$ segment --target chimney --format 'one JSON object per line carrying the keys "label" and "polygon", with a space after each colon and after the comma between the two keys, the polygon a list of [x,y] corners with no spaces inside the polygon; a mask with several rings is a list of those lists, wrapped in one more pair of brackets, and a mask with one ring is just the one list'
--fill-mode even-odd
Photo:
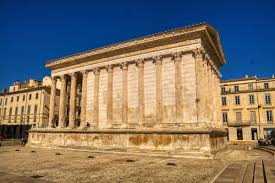
{"label": "chimney", "polygon": [[273,73],[272,78],[275,78],[275,75]]}
{"label": "chimney", "polygon": [[244,78],[248,78],[248,76],[249,75],[245,74]]}
{"label": "chimney", "polygon": [[5,88],[2,89],[2,94],[6,94],[7,93],[7,89]]}

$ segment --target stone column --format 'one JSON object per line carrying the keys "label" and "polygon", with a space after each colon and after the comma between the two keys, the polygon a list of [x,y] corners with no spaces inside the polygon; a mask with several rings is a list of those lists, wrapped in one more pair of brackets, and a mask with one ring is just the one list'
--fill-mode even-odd
{"label": "stone column", "polygon": [[221,95],[220,91],[221,93],[220,84],[220,73],[217,72],[216,74],[215,81],[216,91],[215,89],[216,99],[216,111],[217,109],[216,113],[217,117],[216,116],[217,120],[217,128],[222,128],[222,123],[221,108]]}
{"label": "stone column", "polygon": [[85,127],[86,123],[86,109],[87,93],[87,73],[88,75],[87,71],[83,71],[81,72],[83,77],[82,78],[82,88],[81,103],[81,115],[80,126],[81,128]]}
{"label": "stone column", "polygon": [[140,126],[142,126],[144,122],[145,107],[144,100],[144,60],[142,59],[140,59],[136,61],[136,62],[138,69],[138,121]]}
{"label": "stone column", "polygon": [[161,56],[158,56],[154,57],[154,62],[156,66],[156,121],[157,125],[161,124],[163,119],[163,104],[162,87],[162,58]]}
{"label": "stone column", "polygon": [[203,91],[203,95],[204,101],[203,99],[204,104],[205,116],[205,122],[207,127],[209,128],[211,127],[211,123],[210,118],[212,112],[210,102],[210,98],[212,94],[212,90],[210,90],[209,76],[208,63],[208,56],[206,53],[205,56],[203,58],[203,64],[202,62],[203,68],[203,82],[205,87],[204,87]]}
{"label": "stone column", "polygon": [[55,106],[56,90],[56,78],[52,77],[51,78],[51,88],[50,99],[49,114],[49,121],[48,126],[49,128],[53,127],[54,123],[55,110]]}
{"label": "stone column", "polygon": [[175,65],[175,97],[176,115],[176,122],[180,124],[182,124],[183,120],[183,94],[182,77],[181,64],[182,58],[182,54],[181,52],[177,52],[173,54],[172,60],[174,61]]}
{"label": "stone column", "polygon": [[128,66],[127,62],[123,62],[121,65],[122,73],[122,125],[127,125],[128,117]]}
{"label": "stone column", "polygon": [[62,76],[60,76],[61,82],[60,96],[59,111],[59,123],[58,127],[62,128],[65,127],[65,121],[66,115],[65,113],[66,109],[65,111],[66,103],[66,79],[64,75]]}
{"label": "stone column", "polygon": [[93,122],[92,126],[94,127],[98,127],[99,123],[99,81],[100,71],[98,67],[94,68],[94,73],[95,77],[94,84],[94,109]]}
{"label": "stone column", "polygon": [[204,119],[204,114],[203,99],[204,101],[203,92],[203,88],[205,87],[203,83],[203,69],[202,71],[203,65],[202,66],[204,53],[201,48],[196,48],[198,49],[193,50],[193,55],[195,59],[195,63],[196,81],[196,91],[197,97],[196,97],[197,115],[197,125],[200,126],[205,122]]}
{"label": "stone column", "polygon": [[108,65],[106,68],[108,73],[108,80],[107,97],[107,123],[111,125],[113,120],[113,67],[112,65]]}
{"label": "stone column", "polygon": [[71,79],[70,96],[70,102],[69,119],[69,128],[74,128],[75,126],[76,114],[75,116],[76,110],[76,87],[77,83],[76,79],[76,75],[77,74],[73,73],[71,74],[70,75]]}
{"label": "stone column", "polygon": [[209,118],[210,122],[210,126],[213,128],[215,127],[215,123],[214,116],[215,115],[214,111],[213,94],[214,88],[213,90],[212,75],[213,75],[212,71],[212,67],[210,63],[210,60],[207,60],[207,75],[208,81],[207,79],[208,85],[208,89],[209,97],[208,95],[209,105],[210,114]]}

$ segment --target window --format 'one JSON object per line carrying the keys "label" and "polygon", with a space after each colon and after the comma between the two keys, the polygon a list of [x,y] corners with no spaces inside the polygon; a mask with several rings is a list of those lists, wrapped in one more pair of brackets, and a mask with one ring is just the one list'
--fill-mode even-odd
{"label": "window", "polygon": [[31,109],[31,105],[28,105],[27,112],[27,114],[30,114]]}
{"label": "window", "polygon": [[25,114],[24,113],[24,106],[22,106],[21,109],[21,115]]}
{"label": "window", "polygon": [[25,101],[25,95],[23,95],[23,97],[22,101]]}
{"label": "window", "polygon": [[29,115],[31,110],[31,106],[29,105],[28,104],[27,113],[27,122],[30,122],[30,116]]}
{"label": "window", "polygon": [[15,114],[14,121],[16,124],[17,120],[18,109],[17,105],[15,109]]}
{"label": "window", "polygon": [[5,105],[7,105],[8,99],[9,98],[5,98]]}
{"label": "window", "polygon": [[227,104],[227,102],[226,97],[222,97],[222,106],[226,106]]}
{"label": "window", "polygon": [[2,109],[0,107],[0,114],[1,116]]}
{"label": "window", "polygon": [[236,105],[240,105],[240,96],[235,96],[235,103]]}
{"label": "window", "polygon": [[36,104],[34,107],[34,114],[37,114],[38,108],[38,106]]}
{"label": "window", "polygon": [[250,111],[250,121],[252,124],[256,124],[256,111]]}
{"label": "window", "polygon": [[268,93],[266,94],[265,95],[265,100],[266,104],[271,104],[271,98],[269,93]]}
{"label": "window", "polygon": [[235,92],[239,92],[239,86],[234,86],[234,90]]}
{"label": "window", "polygon": [[225,93],[225,87],[222,87],[221,89],[221,93]]}
{"label": "window", "polygon": [[264,83],[264,87],[265,89],[269,89],[269,83]]}
{"label": "window", "polygon": [[266,111],[267,122],[268,124],[272,124],[273,120],[273,115],[271,110],[267,110],[269,111]]}
{"label": "window", "polygon": [[17,98],[17,102],[18,102],[20,97],[18,95]]}
{"label": "window", "polygon": [[12,109],[12,107],[10,107],[9,114],[9,124],[11,121]]}
{"label": "window", "polygon": [[3,117],[4,121],[5,120],[7,109],[8,108],[4,108]]}
{"label": "window", "polygon": [[0,99],[0,105],[2,105],[2,99]]}
{"label": "window", "polygon": [[38,99],[39,95],[40,94],[36,93],[36,97],[34,98]]}
{"label": "window", "polygon": [[251,134],[252,140],[258,140],[257,129],[258,128],[251,128]]}
{"label": "window", "polygon": [[248,90],[253,90],[253,84],[248,84]]}
{"label": "window", "polygon": [[13,101],[13,97],[11,97],[11,104]]}
{"label": "window", "polygon": [[32,96],[32,94],[29,94],[29,100],[31,100]]}
{"label": "window", "polygon": [[24,115],[23,117],[24,111],[24,106],[21,106],[21,120],[20,120],[22,124],[24,121]]}
{"label": "window", "polygon": [[224,125],[225,124],[229,123],[228,122],[228,117],[227,112],[223,112],[222,115]]}
{"label": "window", "polygon": [[255,100],[254,102],[254,95],[249,95],[249,104],[254,104]]}
{"label": "window", "polygon": [[242,116],[241,112],[236,112],[236,123],[241,123],[242,121]]}
{"label": "window", "polygon": [[34,107],[34,117],[33,122],[36,122],[36,115],[38,110],[38,106],[36,104]]}
{"label": "window", "polygon": [[10,107],[9,114],[10,117],[12,114],[12,107]]}

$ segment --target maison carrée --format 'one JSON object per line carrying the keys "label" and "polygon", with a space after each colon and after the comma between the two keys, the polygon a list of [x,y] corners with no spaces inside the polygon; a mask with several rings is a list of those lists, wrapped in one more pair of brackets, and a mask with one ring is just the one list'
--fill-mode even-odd
{"label": "maison carr\u00e9e", "polygon": [[[226,140],[226,132],[222,129],[220,82],[220,69],[226,62],[218,33],[213,27],[206,23],[202,23],[173,30],[159,33],[87,51],[51,61],[46,64],[47,68],[51,69],[51,89],[48,126],[44,127],[32,128],[29,133],[29,146],[36,146],[82,148],[114,151],[152,154],[157,153],[173,156],[180,156],[191,155],[211,158],[211,154],[224,147]],[[56,87],[56,81],[61,82],[60,92]],[[55,101],[56,93],[60,93],[59,101]],[[56,105],[60,106],[56,115],[54,110]]]}

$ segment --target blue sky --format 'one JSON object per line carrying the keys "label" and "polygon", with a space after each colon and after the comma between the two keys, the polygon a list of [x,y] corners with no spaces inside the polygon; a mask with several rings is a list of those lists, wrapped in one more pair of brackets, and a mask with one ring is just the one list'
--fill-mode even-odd
{"label": "blue sky", "polygon": [[155,0],[124,1],[120,0],[112,1],[85,1],[79,0],[75,1],[49,0],[45,1],[39,0],[34,1],[28,0],[0,0],[0,88],[7,87],[16,80],[25,80],[29,78],[42,79],[44,75],[49,75],[50,71],[44,67],[45,63],[50,60],[82,51],[154,33],[201,22],[207,22],[216,28],[220,33],[226,58],[228,63],[222,69],[223,79],[243,77],[246,73],[250,76],[269,77],[275,72],[275,4],[274,0],[248,1],[227,1],[223,0],[215,1],[177,1],[171,0],[167,1]]}

